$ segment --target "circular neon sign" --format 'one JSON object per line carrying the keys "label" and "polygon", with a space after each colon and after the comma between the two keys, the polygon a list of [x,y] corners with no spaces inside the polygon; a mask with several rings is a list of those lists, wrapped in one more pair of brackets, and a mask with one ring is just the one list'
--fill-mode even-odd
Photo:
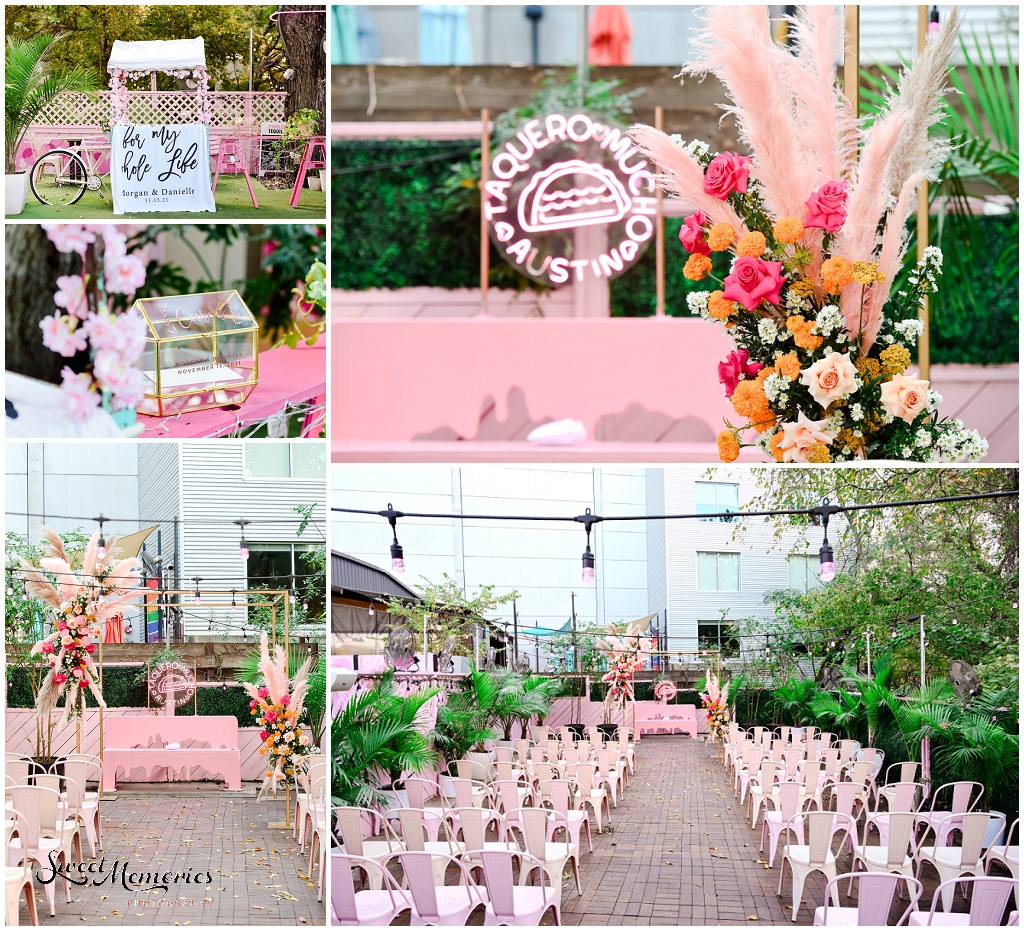
{"label": "circular neon sign", "polygon": [[582,110],[565,114],[553,113],[527,121],[491,158],[490,179],[485,184],[485,215],[498,250],[518,271],[547,286],[555,287],[590,278],[615,278],[633,266],[654,236],[656,212],[655,177],[621,125],[612,125]]}
{"label": "circular neon sign", "polygon": [[177,662],[164,662],[156,666],[150,673],[149,682],[150,695],[157,704],[165,707],[172,701],[175,707],[181,706],[191,699],[195,692],[196,684],[193,669]]}

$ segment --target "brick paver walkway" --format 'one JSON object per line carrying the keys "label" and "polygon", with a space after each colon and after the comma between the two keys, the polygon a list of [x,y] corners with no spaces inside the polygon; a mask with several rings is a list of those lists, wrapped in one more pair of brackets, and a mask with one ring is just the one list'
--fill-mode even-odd
{"label": "brick paver walkway", "polygon": [[[71,886],[72,904],[67,904],[59,879],[56,891],[56,917],[50,919],[42,885],[35,883],[40,924],[87,925],[325,925],[325,906],[317,900],[318,866],[311,879],[307,872],[309,847],[304,857],[288,830],[267,827],[270,822],[284,821],[284,798],[257,803],[251,789],[240,797],[194,785],[191,789],[179,787],[170,792],[124,793],[100,803],[104,851],[94,860],[89,857],[89,847],[83,830],[83,858],[108,874],[117,859],[128,864],[128,872],[181,872],[182,878],[165,892],[129,892],[120,884]],[[209,871],[213,881],[186,882],[184,877]],[[29,924],[26,906],[21,904],[21,924]]]}

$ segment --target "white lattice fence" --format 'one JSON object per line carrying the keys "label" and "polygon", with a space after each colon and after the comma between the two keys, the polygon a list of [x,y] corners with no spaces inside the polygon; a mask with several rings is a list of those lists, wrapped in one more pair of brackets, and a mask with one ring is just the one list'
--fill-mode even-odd
{"label": "white lattice fence", "polygon": [[[287,94],[283,92],[215,92],[210,95],[213,103],[213,126],[229,126],[240,123],[254,123],[258,129],[259,122],[283,121]],[[129,92],[128,117],[134,124],[147,125],[194,122],[198,119],[199,105],[196,95],[181,91],[161,92]],[[98,127],[109,124],[111,116],[110,91],[99,92],[94,99],[84,94],[67,93],[60,96],[41,114],[34,125],[40,129],[49,126],[71,126]]]}

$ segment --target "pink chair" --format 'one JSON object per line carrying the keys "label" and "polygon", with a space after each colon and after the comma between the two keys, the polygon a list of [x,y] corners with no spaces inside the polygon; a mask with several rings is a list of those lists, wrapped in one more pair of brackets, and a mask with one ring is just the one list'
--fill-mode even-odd
{"label": "pink chair", "polygon": [[[844,815],[855,825],[861,813],[864,809],[864,803],[860,795],[860,787],[850,783],[840,783],[832,787],[831,800],[831,807],[836,813]],[[849,849],[853,850],[855,830],[847,833],[846,844]]]}
{"label": "pink chair", "polygon": [[[579,871],[579,858],[578,849],[570,841],[567,831],[567,824],[559,813],[550,809],[521,809],[517,818],[523,840],[522,848],[538,861],[548,876],[559,901],[561,900],[562,880],[566,865],[571,865],[578,895],[582,895]],[[549,826],[553,822],[566,829],[563,841],[549,841]],[[535,868],[524,864],[519,876],[520,885],[525,885]]]}
{"label": "pink chair", "polygon": [[782,762],[770,760],[762,760],[757,771],[751,774],[748,795],[748,805],[752,812],[751,828],[756,828],[757,820],[766,798],[777,794],[777,789],[775,783],[776,774],[782,766]]}
{"label": "pink chair", "polygon": [[[901,883],[907,883],[911,888],[911,901],[897,922],[897,926],[903,924],[914,909],[921,896],[923,887],[919,881],[894,874],[880,873],[851,873],[838,876],[827,883],[824,905],[815,908],[813,926],[856,926],[881,927],[887,925],[893,899],[897,886]],[[858,904],[856,908],[829,906],[830,895],[835,901],[835,892],[840,882],[845,880],[857,881],[858,891]]]}
{"label": "pink chair", "polygon": [[[1007,877],[974,876],[952,879],[942,882],[933,896],[931,908],[928,913],[912,912],[907,923],[911,926],[982,926],[995,927],[1001,924],[1010,895],[1014,891],[1015,881]],[[970,909],[968,914],[950,914],[955,888],[958,883],[971,886]],[[937,913],[935,909],[941,899],[945,912]]]}
{"label": "pink chair", "polygon": [[[7,789],[12,808],[22,816],[17,819],[18,835],[9,841],[7,847],[7,866],[28,866],[35,862],[42,868],[49,868],[51,856],[64,866],[68,863],[66,837],[48,837],[43,835],[48,820],[43,809],[52,806],[55,810],[59,809],[59,795],[55,790],[38,786],[27,786],[19,785]],[[45,886],[51,917],[55,917],[55,881]],[[69,883],[66,874],[62,876],[67,903],[72,903]],[[82,861],[80,841],[76,829],[75,838],[78,842],[77,863]]]}
{"label": "pink chair", "polygon": [[[807,877],[814,872],[822,872],[830,881],[837,878],[837,866],[836,855],[831,848],[832,839],[836,831],[836,822],[845,822],[846,831],[853,831],[853,824],[848,817],[837,813],[812,811],[796,816],[783,826],[783,833],[788,834],[790,830],[796,830],[796,818],[800,819],[802,828],[807,832],[807,844],[794,845],[787,842],[783,847],[778,894],[781,895],[787,863],[792,871],[792,921],[796,921],[802,898],[802,894]],[[839,908],[839,895],[837,886],[832,886],[831,893],[833,904]],[[844,842],[841,838],[840,850]]]}
{"label": "pink chair", "polygon": [[[476,908],[487,905],[489,898],[487,892],[475,884],[466,866],[454,857],[420,851],[403,851],[394,855],[400,864],[407,883],[411,900],[410,925],[415,926],[462,926],[467,924],[469,916]],[[435,875],[439,870],[444,877],[452,867],[459,873],[460,885],[452,886],[435,884]]]}
{"label": "pink chair", "polygon": [[[342,853],[334,852],[331,856],[331,889],[330,894],[333,916],[332,925],[364,927],[388,926],[400,913],[411,909],[410,901],[387,870],[374,860]],[[375,888],[356,890],[353,874],[355,869],[376,877]]]}
{"label": "pink chair", "polygon": [[495,802],[499,810],[504,814],[526,806],[536,804],[536,792],[524,775],[517,779],[499,779],[494,785],[495,793]]}
{"label": "pink chair", "polygon": [[596,760],[601,779],[607,784],[611,795],[613,807],[617,807],[617,796],[624,791],[623,778],[621,770],[611,751],[602,748],[596,751]]}
{"label": "pink chair", "polygon": [[[581,828],[585,827],[588,839],[589,852],[593,852],[589,815],[583,810],[572,807],[573,798],[572,793],[572,786],[568,780],[552,780],[548,788],[547,797],[553,810],[559,813],[565,820],[569,837],[576,850],[581,853],[579,838]],[[556,821],[549,824],[548,840],[552,839],[559,826]]]}
{"label": "pink chair", "polygon": [[[346,854],[385,863],[396,850],[396,845],[393,841],[393,833],[377,811],[351,806],[341,806],[332,809],[337,829],[335,839],[343,845]],[[384,821],[384,840],[373,840],[376,823]],[[379,885],[373,886],[381,878],[376,874],[370,874],[371,888],[380,889]]]}
{"label": "pink chair", "polygon": [[[992,820],[1000,821],[1000,831],[1005,829],[1005,816],[995,812],[969,812],[959,816],[954,815],[941,822],[936,831],[936,836],[949,836],[958,828],[962,833],[962,842],[960,847],[947,846],[919,847],[917,851],[918,865],[917,875],[920,879],[925,862],[930,863],[938,873],[942,884],[969,873],[975,876],[985,875],[985,867],[983,859],[984,841]],[[952,906],[953,888],[943,889],[943,910],[949,912]],[[957,818],[959,822],[953,826],[949,823]]]}
{"label": "pink chair", "polygon": [[888,842],[889,813],[902,812],[916,813],[918,809],[924,788],[923,784],[911,782],[905,783],[895,783],[885,786],[886,792],[881,794],[878,801],[882,798],[887,799],[888,813],[875,812],[871,817],[871,821],[878,830],[880,842],[884,847]]}
{"label": "pink chair", "polygon": [[894,812],[888,815],[888,835],[886,845],[868,846],[867,841],[872,823],[877,816],[871,815],[867,817],[864,827],[864,844],[855,844],[851,867],[855,872],[859,862],[865,872],[878,872],[897,873],[913,879],[913,858],[909,851],[913,843],[914,813]]}
{"label": "pink chair", "polygon": [[454,789],[457,807],[484,807],[485,802],[490,805],[493,801],[493,794],[490,786],[480,781],[461,777],[451,777],[450,781]]}
{"label": "pink chair", "polygon": [[596,819],[599,833],[603,831],[602,816],[602,808],[606,811],[609,822],[611,818],[611,811],[610,802],[605,785],[597,783],[597,769],[594,764],[586,763],[580,763],[577,767],[577,774],[575,780],[570,780],[580,799],[581,808],[585,809],[585,805],[590,805]]}
{"label": "pink chair", "polygon": [[[10,927],[19,925],[20,901],[23,891],[25,895],[26,905],[32,926],[39,925],[31,870],[27,864],[23,866],[5,866],[5,926]],[[24,816],[12,809],[6,808],[5,813],[14,824],[13,830],[20,835],[28,830],[28,826],[23,824]]]}
{"label": "pink chair", "polygon": [[[919,840],[923,840],[929,831],[936,831],[944,821],[948,821],[944,836],[936,836],[936,846],[947,846],[949,834],[958,827],[963,819],[950,817],[974,811],[984,794],[985,788],[981,783],[969,781],[959,781],[942,785],[932,796],[930,809],[919,811],[917,818],[917,827],[924,826],[924,831]],[[949,810],[937,809],[941,802],[946,800],[951,794],[951,802]]]}
{"label": "pink chair", "polygon": [[766,797],[766,806],[770,805],[772,809],[766,808],[762,825],[762,834],[760,850],[763,854],[765,838],[770,838],[770,854],[768,864],[772,866],[780,835],[784,828],[790,827],[796,832],[799,842],[803,844],[803,833],[802,822],[798,814],[803,786],[801,782],[787,781],[778,785],[778,795]]}
{"label": "pink chair", "polygon": [[437,842],[439,830],[443,819],[442,811],[432,812],[426,805],[427,800],[438,793],[438,787],[436,783],[421,777],[410,776],[405,779],[405,787],[410,808],[424,810],[424,821],[428,834],[428,839],[433,842]]}
{"label": "pink chair", "polygon": [[1019,845],[1010,845],[1015,830],[1019,832],[1019,819],[1016,819],[1011,825],[1005,836],[1005,843],[1000,846],[992,845],[985,855],[986,865],[986,872],[988,872],[993,862],[1002,863],[1011,873],[1014,879],[1019,880]]}
{"label": "pink chair", "polygon": [[86,791],[87,781],[93,776],[98,783],[102,778],[102,768],[95,763],[80,760],[64,762],[65,794],[71,808],[79,810],[80,820],[85,829],[94,859],[98,849],[103,851],[98,799],[95,794]]}
{"label": "pink chair", "polygon": [[548,910],[552,910],[555,925],[560,925],[560,913],[559,898],[548,876],[548,885],[541,879],[540,885],[533,886],[516,885],[513,879],[512,859],[520,859],[520,872],[536,872],[542,877],[546,876],[543,864],[530,854],[516,854],[509,851],[483,850],[469,852],[468,856],[481,860],[489,899],[485,909],[485,925],[537,927]]}

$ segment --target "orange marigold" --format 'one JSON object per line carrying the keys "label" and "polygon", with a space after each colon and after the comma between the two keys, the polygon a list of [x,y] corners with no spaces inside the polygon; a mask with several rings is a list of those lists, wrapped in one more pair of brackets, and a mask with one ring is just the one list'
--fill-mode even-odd
{"label": "orange marigold", "polygon": [[728,223],[718,223],[711,227],[708,237],[708,247],[713,251],[725,251],[732,243],[735,236],[735,232],[732,226]]}
{"label": "orange marigold", "polygon": [[758,434],[762,434],[771,429],[776,425],[776,415],[766,406],[756,418],[752,418],[750,426],[754,428]]}
{"label": "orange marigold", "polygon": [[739,382],[734,390],[731,400],[734,408],[739,415],[748,418],[752,421],[756,420],[758,416],[768,409],[768,402],[761,383],[755,380],[744,380]]}
{"label": "orange marigold", "polygon": [[702,280],[712,267],[711,259],[707,256],[699,253],[693,253],[689,257],[684,267],[683,272],[684,276],[689,279],[694,281],[698,281]]}
{"label": "orange marigold", "polygon": [[719,433],[717,440],[718,451],[721,461],[726,462],[731,462],[737,459],[740,451],[739,443],[735,435],[730,431],[726,430]]}
{"label": "orange marigold", "polygon": [[737,310],[737,303],[724,299],[724,292],[720,290],[716,290],[710,294],[708,302],[708,311],[711,316],[716,319],[722,320],[726,319]]}
{"label": "orange marigold", "polygon": [[754,231],[746,234],[738,240],[736,250],[738,255],[744,256],[759,257],[763,254],[767,245],[766,237],[760,232]]}
{"label": "orange marigold", "polygon": [[776,362],[774,368],[780,374],[794,382],[799,376],[801,370],[799,361],[795,353],[789,353],[780,357]]}
{"label": "orange marigold", "polygon": [[803,223],[800,219],[793,217],[784,217],[775,223],[773,227],[773,234],[778,242],[786,244],[793,243],[800,239],[804,231],[804,227]]}
{"label": "orange marigold", "polygon": [[782,462],[783,458],[783,453],[779,447],[784,438],[784,430],[779,430],[772,436],[769,447],[772,455],[778,462]]}
{"label": "orange marigold", "polygon": [[823,262],[821,268],[821,278],[823,290],[830,294],[838,294],[842,288],[849,284],[853,279],[853,265],[846,259],[840,256],[836,256]]}
{"label": "orange marigold", "polygon": [[761,369],[755,377],[755,379],[759,384],[763,384],[767,377],[774,372],[774,368],[770,366],[766,366]]}
{"label": "orange marigold", "polygon": [[789,282],[789,293],[793,293],[803,298],[813,297],[815,292],[814,283],[808,279],[804,278]]}
{"label": "orange marigold", "polygon": [[793,334],[794,342],[798,347],[811,351],[816,349],[824,342],[822,337],[813,335],[812,331],[815,324],[814,321],[808,321],[799,315],[793,315],[787,318],[786,325],[788,330]]}

